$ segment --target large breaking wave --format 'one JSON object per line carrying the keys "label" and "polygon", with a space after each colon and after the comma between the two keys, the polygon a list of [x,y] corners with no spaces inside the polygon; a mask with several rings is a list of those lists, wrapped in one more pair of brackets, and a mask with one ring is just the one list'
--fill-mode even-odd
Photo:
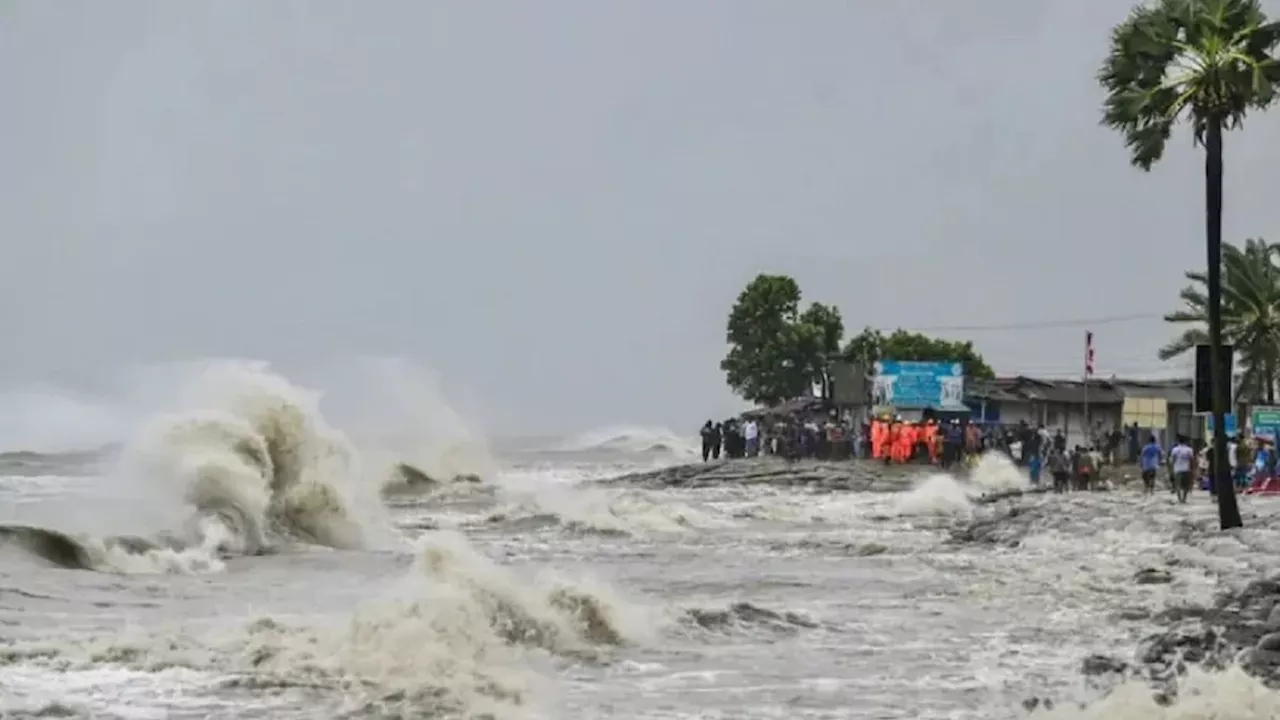
{"label": "large breaking wave", "polygon": [[[135,439],[124,448],[106,483],[119,487],[139,503],[138,512],[162,513],[158,530],[144,536],[129,531],[109,536],[77,536],[48,528],[11,524],[1,534],[11,542],[62,566],[134,572],[220,569],[219,557],[269,553],[294,542],[347,549],[391,547],[399,543],[378,495],[394,469],[362,467],[360,456],[346,436],[327,424],[318,409],[319,395],[295,387],[261,363],[223,363],[206,367],[181,393],[192,410],[162,415],[144,424]],[[133,517],[115,517],[115,525],[127,527]]]}

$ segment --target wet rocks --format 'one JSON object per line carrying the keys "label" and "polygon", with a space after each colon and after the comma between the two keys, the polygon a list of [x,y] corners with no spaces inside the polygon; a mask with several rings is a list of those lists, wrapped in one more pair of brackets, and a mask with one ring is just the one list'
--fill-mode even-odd
{"label": "wet rocks", "polygon": [[1130,664],[1117,658],[1096,654],[1085,658],[1082,662],[1082,673],[1087,676],[1095,676],[1111,674],[1117,674],[1122,675],[1128,672]]}
{"label": "wet rocks", "polygon": [[1266,619],[1267,628],[1280,630],[1280,603],[1278,603],[1271,608]]}
{"label": "wet rocks", "polygon": [[889,553],[890,548],[883,544],[875,542],[861,543],[819,539],[804,539],[794,542],[777,542],[770,545],[771,550],[782,553],[796,551],[831,556],[862,557],[871,557],[883,555]]}
{"label": "wet rocks", "polygon": [[925,465],[890,466],[870,461],[851,461],[827,462],[807,460],[789,461],[772,457],[763,457],[678,465],[645,472],[631,473],[600,481],[602,484],[619,485],[623,484],[657,489],[666,488],[695,488],[729,484],[744,485],[763,485],[783,487],[803,487],[823,491],[893,492],[908,489],[914,480],[929,469]]}
{"label": "wet rocks", "polygon": [[1146,638],[1138,649],[1136,660],[1149,679],[1171,686],[1188,665],[1199,665],[1209,669],[1221,669],[1238,662],[1241,668],[1270,687],[1280,689],[1280,611],[1280,575],[1272,578],[1255,580],[1240,590],[1222,595],[1212,607],[1187,606],[1169,609],[1157,615],[1156,620],[1168,624],[1164,630]]}
{"label": "wet rocks", "polygon": [[1115,617],[1120,620],[1134,622],[1148,620],[1151,616],[1151,611],[1145,608],[1137,607],[1125,608],[1120,610],[1115,613]]}
{"label": "wet rocks", "polygon": [[692,609],[687,612],[688,621],[706,630],[724,630],[737,626],[762,626],[778,632],[793,632],[800,628],[809,629],[818,627],[817,623],[802,615],[792,612],[778,612],[759,607],[746,602],[738,602],[725,609],[720,610]]}
{"label": "wet rocks", "polygon": [[1001,517],[981,519],[973,522],[966,526],[952,530],[951,536],[952,541],[958,543],[974,543],[998,545],[1017,545],[1020,539],[1020,533],[1014,532],[1008,532],[1010,528],[1002,521],[1015,515],[1006,515]]}
{"label": "wet rocks", "polygon": [[992,504],[1009,499],[1042,494],[1048,492],[1045,487],[1036,488],[1018,489],[999,491],[984,494],[973,501],[977,504]]}
{"label": "wet rocks", "polygon": [[[637,486],[653,489],[678,488],[696,488],[723,485],[765,485],[777,487],[801,487],[819,491],[898,492],[911,489],[924,475],[938,472],[937,468],[925,465],[887,465],[881,462],[868,460],[825,461],[807,460],[790,461],[773,457],[760,457],[678,465],[647,471],[626,474],[598,481],[600,484]],[[1046,492],[1043,488],[1026,488],[990,492],[973,500],[978,504],[993,504],[1009,499]],[[955,473],[962,478],[966,471],[959,467]]]}
{"label": "wet rocks", "polygon": [[383,488],[383,493],[411,492],[415,493],[430,492],[452,483],[483,484],[483,479],[477,475],[468,473],[454,475],[450,480],[442,480],[432,476],[416,466],[404,462],[395,464],[392,470],[393,475],[389,484]]}
{"label": "wet rocks", "polygon": [[1140,585],[1168,584],[1174,581],[1173,574],[1166,570],[1151,568],[1145,568],[1134,574],[1134,582]]}
{"label": "wet rocks", "polygon": [[981,544],[1011,548],[1020,546],[1025,537],[1033,533],[1054,530],[1076,533],[1082,532],[1082,509],[1091,513],[1097,510],[1088,505],[1088,495],[1075,493],[1066,496],[1046,495],[1042,488],[994,492],[974,501],[976,513],[968,522],[951,530],[951,542],[961,544]]}
{"label": "wet rocks", "polygon": [[1017,547],[1025,536],[1037,526],[1042,525],[1046,515],[1041,508],[1034,506],[1026,506],[1014,504],[992,510],[989,514],[971,521],[967,524],[951,530],[951,542],[967,544],[984,544],[1002,547]]}
{"label": "wet rocks", "polygon": [[1027,698],[1022,701],[1023,708],[1028,712],[1033,712],[1038,710],[1051,711],[1054,709],[1055,705],[1052,699],[1035,696]]}
{"label": "wet rocks", "polygon": [[1255,647],[1259,650],[1270,652],[1280,652],[1280,633],[1271,633],[1261,638],[1258,642]]}

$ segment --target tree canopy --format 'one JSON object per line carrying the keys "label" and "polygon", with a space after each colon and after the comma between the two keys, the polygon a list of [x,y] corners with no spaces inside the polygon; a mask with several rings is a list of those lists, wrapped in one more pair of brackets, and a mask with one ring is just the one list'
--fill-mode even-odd
{"label": "tree canopy", "polygon": [[799,286],[790,276],[760,274],[742,290],[730,312],[727,325],[728,353],[720,364],[730,388],[749,401],[769,405],[807,394],[814,383],[826,383],[831,363],[843,359],[856,364],[871,363],[882,358],[909,361],[962,362],[967,377],[994,378],[994,371],[974,349],[972,343],[935,338],[899,329],[888,335],[868,327],[841,348],[844,331],[842,316],[836,307],[814,302],[801,312],[802,298]]}
{"label": "tree canopy", "polygon": [[[1227,243],[1222,246],[1222,329],[1224,341],[1235,346],[1242,372],[1240,391],[1246,396],[1274,403],[1277,374],[1280,369],[1280,246],[1257,239],[1248,239],[1242,247]],[[1184,309],[1165,315],[1165,321],[1191,325],[1159,351],[1160,359],[1167,360],[1208,342],[1207,317],[1206,272],[1189,270],[1185,275],[1192,283],[1180,292]]]}
{"label": "tree canopy", "polygon": [[837,357],[844,330],[839,309],[819,303],[813,303],[801,313],[801,291],[795,280],[788,276],[761,274],[751,281],[739,295],[730,313],[727,325],[727,339],[730,349],[720,364],[730,388],[749,401],[770,405],[806,394],[813,383],[824,381],[829,363]]}
{"label": "tree canopy", "polygon": [[851,362],[869,364],[882,359],[935,362],[962,362],[967,377],[987,379],[996,377],[994,371],[976,351],[971,342],[941,339],[899,329],[886,336],[882,332],[866,327],[862,332],[851,338],[844,348],[843,357]]}
{"label": "tree canopy", "polygon": [[1102,123],[1121,132],[1134,165],[1147,171],[1162,158],[1174,125],[1181,121],[1189,122],[1195,143],[1207,146],[1215,133],[1240,127],[1249,110],[1268,107],[1276,98],[1276,83],[1280,81],[1280,65],[1271,54],[1280,42],[1280,23],[1269,22],[1257,0],[1159,0],[1134,7],[1128,18],[1113,30],[1109,52],[1097,76],[1106,93]]}

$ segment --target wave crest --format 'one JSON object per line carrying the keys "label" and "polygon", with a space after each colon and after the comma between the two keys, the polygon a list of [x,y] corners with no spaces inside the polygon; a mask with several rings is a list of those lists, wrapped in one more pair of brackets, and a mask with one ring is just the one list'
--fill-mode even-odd
{"label": "wave crest", "polygon": [[[319,395],[296,387],[270,371],[265,363],[232,362],[209,365],[179,393],[183,403],[194,410],[158,416],[146,425],[123,451],[109,481],[135,489],[140,510],[158,510],[162,530],[152,539],[121,542],[123,535],[71,538],[55,531],[19,530],[8,535],[36,555],[61,566],[133,572],[205,571],[221,569],[220,556],[265,554],[289,543],[317,544],[342,549],[394,547],[401,544],[380,501],[378,479],[366,479],[354,447],[343,434],[328,425],[318,410]],[[127,517],[114,519],[134,526],[136,511],[126,510]]]}
{"label": "wave crest", "polygon": [[161,418],[143,431],[141,438],[126,450],[122,467],[127,472],[139,472],[161,484],[176,483],[184,489],[184,501],[201,517],[214,517],[222,520],[248,554],[267,551],[281,541],[292,540],[341,548],[363,548],[388,539],[380,516],[376,485],[362,485],[356,454],[344,435],[327,425],[318,410],[318,397],[295,387],[260,363],[224,365],[207,370],[198,380],[196,392],[206,398],[210,408]]}
{"label": "wave crest", "polygon": [[60,669],[87,668],[107,663],[148,671],[176,667],[215,671],[232,677],[221,686],[231,692],[297,688],[314,691],[310,700],[317,716],[438,717],[508,717],[533,701],[545,680],[536,670],[535,658],[546,653],[584,663],[608,662],[620,647],[649,641],[661,616],[619,598],[609,586],[585,580],[545,576],[525,577],[483,555],[456,532],[432,532],[417,540],[415,561],[405,577],[364,602],[352,614],[289,619],[266,617],[235,626],[212,629],[137,627],[79,639],[76,643],[39,641],[5,646],[0,663],[19,662]]}
{"label": "wave crest", "polygon": [[1014,495],[1034,490],[1028,476],[1001,453],[991,452],[982,456],[977,464],[964,479],[947,473],[932,473],[898,498],[894,509],[899,516],[930,516],[968,518],[972,516],[975,502],[990,498]]}
{"label": "wave crest", "polygon": [[667,428],[656,427],[618,426],[597,429],[582,434],[560,445],[556,449],[562,452],[576,452],[580,453],[595,452],[623,454],[667,454],[692,458],[700,452],[691,438],[681,436]]}

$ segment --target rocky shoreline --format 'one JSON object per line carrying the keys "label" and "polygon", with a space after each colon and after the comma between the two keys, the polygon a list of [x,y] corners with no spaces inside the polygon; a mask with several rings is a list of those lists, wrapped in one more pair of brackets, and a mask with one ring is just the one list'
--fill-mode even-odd
{"label": "rocky shoreline", "polygon": [[913,481],[933,469],[923,465],[887,465],[878,462],[862,460],[828,461],[806,460],[790,461],[773,457],[762,457],[675,465],[647,471],[628,473],[596,482],[601,484],[638,486],[652,489],[675,488],[697,488],[724,484],[790,486],[805,486],[833,491],[894,492],[910,488]]}
{"label": "rocky shoreline", "polygon": [[[1179,679],[1191,666],[1214,672],[1236,667],[1268,687],[1280,691],[1280,574],[1275,574],[1220,593],[1212,606],[1190,605],[1175,606],[1153,614],[1138,608],[1120,615],[1125,620],[1151,620],[1158,628],[1142,639],[1129,657],[1105,654],[1090,655],[1082,660],[1081,672],[1093,682],[1107,688],[1131,679],[1151,684],[1156,701],[1165,705],[1177,697]],[[1011,548],[1020,545],[1025,534],[1050,527],[1061,518],[1053,512],[1052,505],[1012,503],[951,530],[951,542],[985,544]],[[1169,569],[1150,567],[1135,572],[1131,582],[1144,585],[1167,584],[1176,580]],[[1172,540],[1185,543],[1198,529],[1187,524]],[[1023,704],[1029,709],[1052,706],[1052,702],[1043,698],[1030,698]]]}
{"label": "rocky shoreline", "polygon": [[[1164,628],[1148,636],[1140,643],[1131,660],[1099,654],[1084,658],[1081,669],[1084,675],[1117,681],[1136,677],[1152,684],[1157,701],[1168,704],[1176,697],[1178,679],[1191,665],[1217,672],[1235,665],[1270,689],[1280,690],[1280,574],[1252,581],[1241,589],[1222,594],[1211,607],[1192,605],[1170,608],[1153,617]],[[1151,578],[1136,577],[1137,582],[1160,582],[1164,571],[1150,570]]]}
{"label": "rocky shoreline", "polygon": [[[721,485],[765,485],[777,487],[803,487],[820,492],[858,492],[879,493],[900,492],[912,489],[926,475],[943,471],[924,465],[886,465],[880,462],[865,460],[828,461],[806,460],[791,461],[769,457],[676,465],[645,471],[628,473],[596,481],[596,484],[634,486],[649,489],[691,489]],[[994,491],[973,499],[976,504],[988,504],[1023,495],[1043,493],[1045,488]],[[955,469],[952,474],[962,479],[967,473],[966,469]]]}

